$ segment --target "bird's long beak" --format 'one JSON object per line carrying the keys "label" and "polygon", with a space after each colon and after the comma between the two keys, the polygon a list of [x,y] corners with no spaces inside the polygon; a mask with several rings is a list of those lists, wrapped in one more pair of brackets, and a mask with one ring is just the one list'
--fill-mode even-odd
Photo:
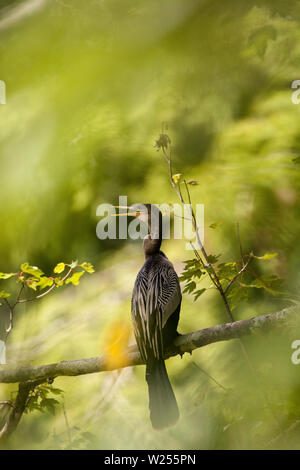
{"label": "bird's long beak", "polygon": [[129,210],[128,212],[124,213],[112,214],[112,215],[117,217],[120,216],[130,216],[137,217],[141,214],[140,213],[139,211],[132,211],[132,208],[128,206],[113,206],[116,208],[125,209]]}

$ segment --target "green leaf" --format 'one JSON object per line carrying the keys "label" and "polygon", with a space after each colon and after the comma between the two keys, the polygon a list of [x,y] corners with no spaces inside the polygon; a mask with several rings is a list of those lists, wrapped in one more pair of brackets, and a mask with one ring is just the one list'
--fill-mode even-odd
{"label": "green leaf", "polygon": [[231,262],[227,263],[222,263],[218,265],[218,267],[217,274],[220,280],[227,279],[225,280],[230,280],[234,278],[238,271],[237,270],[237,263],[235,262]]}
{"label": "green leaf", "polygon": [[193,267],[194,265],[194,267],[199,265],[199,263],[198,259],[194,258],[195,259],[191,259],[184,261],[185,266],[185,270],[186,269],[190,267]]}
{"label": "green leaf", "polygon": [[34,278],[29,278],[24,281],[27,283],[28,287],[36,291],[38,287],[41,291],[42,290],[45,288],[53,285],[54,280],[45,276],[43,276],[38,279]]}
{"label": "green leaf", "polygon": [[0,279],[8,279],[16,275],[18,273],[4,273],[0,272]]}
{"label": "green leaf", "polygon": [[236,285],[231,288],[230,292],[227,296],[231,309],[233,310],[243,301],[248,299],[248,294],[247,289],[245,289],[240,285]]}
{"label": "green leaf", "polygon": [[173,180],[175,184],[178,184],[181,178],[182,174],[180,173],[176,174],[175,173],[172,177]]}
{"label": "green leaf", "polygon": [[52,387],[48,390],[52,393],[56,395],[61,395],[65,393],[64,390]]}
{"label": "green leaf", "polygon": [[184,288],[183,293],[191,293],[195,290],[196,286],[196,283],[193,281],[191,281],[187,283]]}
{"label": "green leaf", "polygon": [[39,278],[44,274],[38,267],[34,266],[30,266],[29,263],[23,263],[21,266],[21,271],[25,272],[26,273],[34,276],[37,278]]}
{"label": "green leaf", "polygon": [[37,411],[42,411],[41,407],[37,403],[37,402],[32,399],[36,397],[31,397],[24,411],[26,414],[30,411],[39,410]]}
{"label": "green leaf", "polygon": [[197,185],[200,183],[198,181],[194,180],[191,180],[187,181],[187,184],[192,185]]}
{"label": "green leaf", "polygon": [[213,229],[215,229],[219,227],[219,226],[223,224],[223,221],[217,221],[219,222],[212,223],[209,227]]}
{"label": "green leaf", "polygon": [[268,260],[273,258],[279,255],[277,254],[279,253],[266,253],[266,254],[262,256],[259,256],[251,255],[255,258],[261,260]]}
{"label": "green leaf", "polygon": [[55,280],[56,287],[60,287],[63,286],[64,282],[62,279],[62,277],[56,277]]}
{"label": "green leaf", "polygon": [[195,292],[194,293],[194,301],[196,301],[206,290],[206,288],[201,288],[203,289],[198,290]]}
{"label": "green leaf", "polygon": [[65,268],[65,263],[61,262],[62,263],[59,263],[55,266],[54,271],[54,272],[58,274],[63,272]]}
{"label": "green leaf", "polygon": [[39,390],[40,397],[45,398],[47,398],[47,396],[49,393],[49,389],[40,387]]}
{"label": "green leaf", "polygon": [[52,414],[54,415],[55,413],[55,406],[60,403],[56,400],[51,398],[43,398],[40,403],[41,408],[44,408]]}
{"label": "green leaf", "polygon": [[203,272],[199,269],[195,269],[197,270],[193,270],[192,274],[194,278],[195,277],[200,278],[201,276],[205,274],[205,272]]}
{"label": "green leaf", "polygon": [[200,270],[199,265],[194,268],[190,268],[186,271],[183,272],[179,278],[179,279],[181,282],[186,281],[194,277],[199,278],[206,273]]}
{"label": "green leaf", "polygon": [[87,262],[85,262],[80,265],[86,272],[90,273],[94,273],[95,271],[95,270],[92,264]]}
{"label": "green leaf", "polygon": [[191,278],[191,274],[188,270],[187,272],[183,272],[179,277],[179,281],[182,282],[183,282]]}
{"label": "green leaf", "polygon": [[1,290],[0,293],[0,298],[7,298],[12,294],[5,292],[7,291]]}
{"label": "green leaf", "polygon": [[256,279],[250,283],[248,284],[240,283],[241,286],[247,288],[252,288],[263,289],[270,294],[274,296],[282,295],[281,294],[282,292],[278,290],[282,284],[283,280],[274,275],[270,275],[272,276],[263,276],[260,278]]}
{"label": "green leaf", "polygon": [[74,261],[73,260],[70,266],[70,268],[74,269],[75,268],[78,266],[78,260]]}
{"label": "green leaf", "polygon": [[27,278],[29,279],[26,279],[27,286],[32,289],[36,291],[37,289],[38,279],[31,278]]}
{"label": "green leaf", "polygon": [[297,157],[292,159],[292,161],[296,164],[300,164],[300,156]]}
{"label": "green leaf", "polygon": [[217,255],[209,255],[208,258],[208,262],[211,264],[215,264],[218,260],[220,258],[221,254]]}
{"label": "green leaf", "polygon": [[166,148],[170,145],[171,141],[168,135],[164,133],[162,133],[161,135],[160,133],[159,139],[156,140],[155,146],[157,149],[158,152],[162,147],[162,149]]}
{"label": "green leaf", "polygon": [[39,281],[36,285],[41,290],[42,290],[47,287],[49,287],[53,285],[54,281],[53,279],[45,276],[42,276]]}
{"label": "green leaf", "polygon": [[69,278],[64,282],[67,284],[71,283],[75,286],[79,284],[79,280],[80,278],[84,273],[84,271],[80,271],[75,273]]}

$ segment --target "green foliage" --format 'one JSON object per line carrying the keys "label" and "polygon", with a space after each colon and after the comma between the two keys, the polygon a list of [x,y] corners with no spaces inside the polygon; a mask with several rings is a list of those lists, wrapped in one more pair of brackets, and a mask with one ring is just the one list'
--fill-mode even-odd
{"label": "green foliage", "polygon": [[[48,288],[55,287],[61,287],[64,283],[67,284],[71,283],[76,286],[78,285],[81,277],[85,272],[91,274],[96,271],[91,263],[85,262],[81,264],[78,264],[78,260],[69,264],[61,262],[57,264],[53,270],[57,274],[62,273],[67,266],[68,272],[63,276],[49,277],[45,276],[42,270],[36,266],[31,266],[28,262],[21,264],[21,271],[18,273],[9,273],[11,274],[0,273],[0,279],[6,280],[18,275],[17,282],[27,286],[35,291],[42,291]],[[0,293],[0,297],[5,298],[11,295],[2,290]],[[74,272],[75,268],[80,268],[84,268],[80,271]]]}
{"label": "green foliage", "polygon": [[71,283],[76,286],[77,284],[78,286],[80,278],[84,273],[86,271],[80,271],[82,272],[77,272],[73,274],[70,278],[67,279],[65,283],[67,284]]}
{"label": "green foliage", "polygon": [[[0,298],[4,299],[6,304],[9,308],[10,313],[9,326],[6,330],[6,339],[13,327],[13,322],[14,310],[18,304],[39,299],[50,293],[55,287],[58,288],[66,284],[72,283],[75,287],[78,285],[83,274],[87,272],[91,274],[95,271],[91,263],[85,262],[79,265],[77,261],[67,264],[62,262],[57,264],[53,271],[58,274],[64,271],[66,266],[69,268],[67,272],[63,277],[59,276],[55,277],[48,277],[44,275],[43,271],[36,266],[31,266],[28,262],[21,264],[21,271],[18,273],[1,273],[0,280],[8,280],[17,275],[16,283],[21,285],[19,292],[15,301],[13,304],[7,300],[11,294],[4,290],[0,290]],[[24,287],[27,287],[35,291],[39,291],[35,297],[23,298],[22,295]],[[79,271],[75,271],[76,268],[83,268]],[[49,408],[51,406],[48,401]]]}
{"label": "green foliage", "polygon": [[24,412],[28,414],[28,413],[36,410],[42,413],[48,412],[55,416],[55,410],[60,403],[61,402],[51,396],[52,395],[63,397],[64,391],[58,388],[55,388],[51,385],[43,384],[36,387],[30,394],[27,402],[26,407]]}
{"label": "green foliage", "polygon": [[231,280],[238,274],[239,270],[238,264],[235,262],[230,262],[226,263],[221,263],[217,266],[217,270],[216,272],[218,277],[221,282],[225,281],[229,281]]}
{"label": "green foliage", "polygon": [[8,298],[10,295],[10,293],[5,292],[7,291],[1,290],[0,291],[0,298]]}
{"label": "green foliage", "polygon": [[179,173],[178,174],[174,174],[172,177],[173,180],[175,184],[178,184],[180,181],[182,175]]}
{"label": "green foliage", "polygon": [[194,301],[195,301],[207,290],[204,288],[197,290],[194,292]]}
{"label": "green foliage", "polygon": [[191,259],[193,260],[188,260],[184,262],[185,266],[184,270],[182,274],[179,278],[181,281],[185,281],[190,279],[191,278],[195,277],[200,279],[202,275],[206,274],[205,273],[202,269],[200,264],[198,260],[196,259]]}
{"label": "green foliage", "polygon": [[21,272],[24,273],[33,275],[35,278],[39,279],[44,274],[38,267],[34,266],[30,266],[29,263],[23,263],[21,266]]}
{"label": "green foliage", "polygon": [[250,47],[252,47],[259,56],[259,57],[263,58],[266,52],[270,40],[276,41],[275,40],[277,37],[277,32],[275,28],[271,25],[265,25],[265,26],[255,29],[253,33],[249,36],[248,43]]}
{"label": "green foliage", "polygon": [[210,228],[215,229],[222,225],[223,222],[222,221],[218,221],[218,222],[213,223],[209,225]]}
{"label": "green foliage", "polygon": [[185,282],[185,287],[184,285],[183,293],[187,293],[189,294],[193,293],[195,301],[198,297],[204,293],[206,289],[204,288],[196,291],[198,281],[205,275],[205,271],[201,267],[198,260],[195,258],[190,260],[184,261],[185,267],[179,279],[180,281]]}
{"label": "green foliage", "polygon": [[[263,289],[268,293],[274,296],[280,295],[283,293],[280,289],[284,281],[275,275],[263,275],[258,277],[252,269],[242,269],[244,264],[233,261],[232,262],[220,263],[215,267],[215,273],[226,295],[228,289],[227,299],[232,310],[236,309],[241,302],[248,299],[248,294],[247,289],[255,288],[256,289]],[[186,261],[184,261],[185,267],[179,280],[185,283],[183,293],[193,294],[195,302],[208,288],[197,289],[198,282],[207,274],[213,276],[212,265],[216,264],[221,255],[208,255],[209,265],[200,262],[198,258],[194,258]],[[260,261],[274,259],[278,253],[267,253],[262,256],[256,256],[252,253],[244,257],[248,260],[248,265],[252,258]]]}
{"label": "green foliage", "polygon": [[247,284],[241,283],[242,282],[239,283],[241,287],[250,288],[264,289],[264,290],[272,295],[276,296],[281,294],[282,293],[279,289],[281,288],[283,281],[284,280],[280,278],[275,275],[266,275],[256,279]]}
{"label": "green foliage", "polygon": [[273,258],[279,255],[276,253],[266,253],[265,255],[261,256],[256,256],[252,254],[253,257],[260,260],[268,260]]}
{"label": "green foliage", "polygon": [[54,269],[54,273],[58,273],[56,274],[62,273],[65,269],[65,263],[58,263]]}
{"label": "green foliage", "polygon": [[[167,149],[171,142],[171,141],[168,135],[164,133],[162,133],[156,141],[155,148],[156,146],[158,152],[161,148],[163,150]],[[175,175],[178,176],[180,177],[180,175]]]}
{"label": "green foliage", "polygon": [[94,268],[91,263],[90,263],[85,262],[80,265],[85,271],[87,271],[88,273],[92,273],[95,272]]}
{"label": "green foliage", "polygon": [[216,263],[221,256],[221,254],[217,255],[208,255],[208,262],[213,265],[214,264]]}
{"label": "green foliage", "polygon": [[237,283],[233,284],[229,291],[227,295],[227,299],[229,303],[230,307],[232,311],[234,310],[241,305],[242,302],[247,300],[249,296],[248,293],[247,289],[244,289],[244,286],[240,283]]}
{"label": "green foliage", "polygon": [[17,275],[17,273],[0,273],[0,280],[2,279],[6,280],[7,279],[13,278],[12,277]]}

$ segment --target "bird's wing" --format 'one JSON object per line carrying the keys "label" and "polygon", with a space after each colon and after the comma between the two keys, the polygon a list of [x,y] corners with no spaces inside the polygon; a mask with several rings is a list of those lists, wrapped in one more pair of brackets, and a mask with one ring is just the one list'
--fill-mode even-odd
{"label": "bird's wing", "polygon": [[173,266],[167,259],[163,265],[162,265],[158,276],[156,276],[157,288],[157,301],[160,309],[162,313],[162,327],[164,327],[169,317],[173,314],[180,303],[182,298],[179,280]]}
{"label": "bird's wing", "polygon": [[162,330],[168,319],[175,311],[181,301],[181,294],[179,282],[177,275],[171,263],[167,260],[165,262],[154,265],[148,270],[142,268],[137,277],[133,291],[132,302],[132,318],[135,336],[142,358],[146,361],[149,356],[158,359],[163,357],[163,345]]}

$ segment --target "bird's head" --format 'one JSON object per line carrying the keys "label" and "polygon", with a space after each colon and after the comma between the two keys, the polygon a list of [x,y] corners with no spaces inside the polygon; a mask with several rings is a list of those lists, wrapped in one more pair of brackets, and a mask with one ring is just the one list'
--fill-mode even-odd
{"label": "bird's head", "polygon": [[147,229],[148,235],[144,239],[144,243],[143,245],[146,256],[155,252],[159,251],[162,239],[162,213],[156,205],[147,203],[145,204],[135,204],[131,206],[115,206],[115,207],[128,210],[126,212],[117,214],[117,216],[130,216],[134,217],[138,219],[143,223],[147,225]]}
{"label": "bird's head", "polygon": [[156,205],[147,203],[143,204],[135,204],[131,206],[114,206],[117,208],[126,209],[126,211],[115,215],[120,216],[131,216],[137,218],[148,226],[148,233],[151,233],[151,229],[155,229],[154,232],[158,232],[161,231],[162,221],[162,213]]}

